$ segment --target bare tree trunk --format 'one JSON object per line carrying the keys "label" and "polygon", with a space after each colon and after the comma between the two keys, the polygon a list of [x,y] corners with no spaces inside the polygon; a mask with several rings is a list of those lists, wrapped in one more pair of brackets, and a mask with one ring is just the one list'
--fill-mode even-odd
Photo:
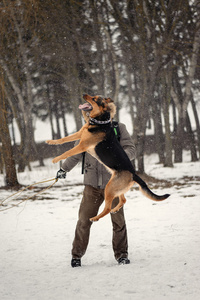
{"label": "bare tree trunk", "polygon": [[78,108],[80,103],[78,94],[75,90],[74,94],[71,94],[71,91],[70,93],[71,103],[73,112],[76,125],[76,129],[78,132],[82,126],[82,116],[80,110]]}
{"label": "bare tree trunk", "polygon": [[58,104],[58,100],[55,105],[55,111],[56,125],[57,128],[56,139],[60,139],[61,137],[61,133],[59,119],[59,112],[58,114],[59,109]]}
{"label": "bare tree trunk", "polygon": [[60,107],[62,119],[64,131],[64,135],[67,136],[68,134],[67,126],[65,116],[65,112],[62,100],[60,103]]}
{"label": "bare tree trunk", "polygon": [[179,117],[179,120],[176,132],[175,131],[174,142],[174,151],[175,149],[174,161],[175,163],[179,163],[183,161],[183,142],[185,138],[184,122],[183,118]]}
{"label": "bare tree trunk", "polygon": [[52,102],[50,93],[49,88],[47,85],[47,97],[46,101],[47,105],[48,114],[50,122],[51,129],[52,139],[56,139],[56,136],[53,123],[53,113]]}
{"label": "bare tree trunk", "polygon": [[[120,79],[118,63],[117,57],[113,45],[111,37],[108,31],[104,25],[103,27],[106,38],[106,41],[108,46],[108,50],[107,52],[112,55],[111,56],[113,67],[113,74],[109,74],[107,74],[109,77],[114,77],[113,80],[110,78],[110,81],[111,82],[113,81],[113,86],[112,97],[114,101],[117,108],[115,119],[119,122],[119,108],[120,110],[119,103],[119,97],[120,83]],[[104,24],[101,18],[99,16],[99,21],[103,24]]]}
{"label": "bare tree trunk", "polygon": [[192,106],[195,119],[196,126],[197,138],[197,145],[199,153],[199,160],[200,158],[200,124],[198,114],[196,107],[195,101],[194,100],[192,96],[191,98],[191,102]]}
{"label": "bare tree trunk", "polygon": [[164,113],[165,129],[165,159],[164,166],[167,167],[173,167],[172,152],[172,143],[170,127],[169,114],[169,109],[170,97],[169,92],[164,99],[163,108]]}
{"label": "bare tree trunk", "polygon": [[[171,97],[170,93],[172,81],[171,80],[171,68],[167,70],[167,73],[165,73],[165,78],[163,78],[163,87],[164,91],[165,91],[163,94],[163,110],[164,114],[165,130],[165,159],[164,166],[167,167],[173,167],[172,148],[173,150],[172,142],[170,126],[169,110],[171,101]],[[173,122],[176,123],[176,121]],[[166,85],[166,88],[164,88],[165,87]]]}
{"label": "bare tree trunk", "polygon": [[132,124],[133,129],[134,129],[135,119],[134,113],[133,98],[132,83],[131,76],[131,72],[129,70],[128,66],[126,66],[127,83],[128,93],[128,101],[129,105],[130,113]]}
{"label": "bare tree trunk", "polygon": [[[0,152],[0,174],[3,174],[3,169],[4,167],[3,160],[2,147],[0,146],[1,151]],[[1,143],[1,139],[0,141]]]}
{"label": "bare tree trunk", "polygon": [[176,129],[176,130],[174,133],[174,149],[175,153],[174,160],[176,163],[181,162],[182,162],[182,156],[184,136],[185,135],[184,128],[184,122],[182,110],[182,103],[180,103],[178,96],[173,87],[172,85],[170,91],[172,99],[173,97],[174,103],[175,103],[178,110],[179,115],[178,122]]}
{"label": "bare tree trunk", "polygon": [[154,136],[155,134],[155,147],[159,157],[159,163],[164,163],[165,157],[164,153],[165,148],[164,141],[164,136],[162,128],[162,127],[161,108],[159,103],[155,99],[155,102],[153,106],[152,105],[153,116],[155,131]]}
{"label": "bare tree trunk", "polygon": [[191,153],[191,161],[194,162],[198,161],[198,159],[196,149],[196,145],[194,133],[192,130],[191,122],[190,121],[189,115],[187,112],[186,117],[186,121],[187,137],[187,144],[190,149]]}
{"label": "bare tree trunk", "polygon": [[175,133],[177,129],[177,121],[176,110],[176,106],[173,100],[173,98],[171,102],[172,108],[173,122],[173,132]]}
{"label": "bare tree trunk", "polygon": [[140,134],[137,135],[137,154],[138,168],[138,172],[141,174],[143,174],[145,169],[144,166],[144,158],[145,142],[145,133],[142,133],[142,129],[140,133]]}
{"label": "bare tree trunk", "polygon": [[2,149],[3,157],[6,173],[6,179],[5,177],[6,186],[10,187],[14,187],[19,186],[18,179],[17,181],[17,176],[15,167],[15,163],[13,155],[10,136],[8,127],[7,118],[7,114],[5,105],[4,92],[3,82],[1,82],[0,87],[0,137],[2,144]]}

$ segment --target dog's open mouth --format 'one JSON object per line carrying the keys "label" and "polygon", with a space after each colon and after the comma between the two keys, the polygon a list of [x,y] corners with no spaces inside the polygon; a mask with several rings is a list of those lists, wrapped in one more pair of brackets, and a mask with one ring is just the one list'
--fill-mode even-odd
{"label": "dog's open mouth", "polygon": [[79,109],[83,110],[84,111],[91,111],[93,109],[91,104],[87,102],[83,104],[81,104],[79,105]]}

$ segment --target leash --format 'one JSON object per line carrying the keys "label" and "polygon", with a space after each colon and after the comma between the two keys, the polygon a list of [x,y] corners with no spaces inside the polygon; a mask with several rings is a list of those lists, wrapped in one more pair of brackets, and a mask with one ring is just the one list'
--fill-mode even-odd
{"label": "leash", "polygon": [[52,178],[50,179],[38,182],[35,183],[30,185],[15,193],[2,200],[0,204],[0,207],[4,205],[2,204],[10,198],[18,194],[18,196],[24,191],[31,187],[41,183],[45,183],[53,180],[55,181],[47,187],[36,193],[31,196],[26,198],[22,200],[16,204],[14,204],[10,207],[4,208],[5,209],[0,209],[0,212],[13,208],[30,199],[37,195],[38,195],[51,188],[58,180],[58,178]]}

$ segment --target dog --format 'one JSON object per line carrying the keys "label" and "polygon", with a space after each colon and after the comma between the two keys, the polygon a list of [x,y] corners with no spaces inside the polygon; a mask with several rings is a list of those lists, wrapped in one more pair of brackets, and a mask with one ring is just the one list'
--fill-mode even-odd
{"label": "dog", "polygon": [[[109,213],[116,213],[125,204],[126,200],[124,194],[132,187],[135,182],[138,184],[141,191],[145,196],[154,201],[162,201],[166,199],[171,195],[167,194],[159,196],[155,194],[150,190],[145,182],[136,174],[133,166],[128,157],[116,137],[112,127],[112,113],[116,110],[114,102],[111,98],[105,98],[101,96],[91,96],[84,93],[83,98],[86,102],[78,107],[83,111],[83,112],[86,123],[79,131],[71,135],[57,140],[47,140],[46,143],[55,145],[73,141],[80,140],[79,144],[59,156],[55,157],[52,162],[56,163],[66,158],[86,151],[100,161],[111,173],[111,177],[105,188],[105,206],[102,212],[98,215],[91,218],[90,221],[97,221]],[[111,210],[112,202],[115,197],[119,197],[119,202],[117,206]]]}

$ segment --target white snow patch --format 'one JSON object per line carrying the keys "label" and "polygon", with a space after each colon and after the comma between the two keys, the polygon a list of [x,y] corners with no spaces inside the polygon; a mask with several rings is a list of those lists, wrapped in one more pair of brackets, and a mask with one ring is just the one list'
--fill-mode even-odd
{"label": "white snow patch", "polygon": [[[30,200],[19,206],[0,213],[0,226],[1,230],[0,241],[0,255],[1,259],[0,268],[0,299],[5,300],[44,300],[89,299],[163,300],[198,300],[200,293],[200,219],[200,182],[194,177],[199,176],[200,162],[190,163],[188,153],[184,154],[184,163],[175,165],[173,169],[163,167],[157,163],[157,155],[152,155],[145,158],[145,165],[147,173],[160,179],[167,179],[173,182],[177,180],[186,184],[181,186],[175,185],[169,188],[152,189],[157,193],[171,193],[169,200],[158,203],[153,202],[146,198],[137,190],[130,191],[126,194],[127,202],[124,208],[125,212],[129,239],[129,257],[131,261],[131,265],[118,266],[114,258],[112,248],[112,228],[109,215],[92,225],[89,247],[86,254],[82,259],[82,267],[73,269],[70,265],[71,257],[71,249],[83,187],[80,165],[68,174],[66,180],[60,180],[54,187],[40,195],[34,202]],[[18,175],[20,183],[29,184],[51,177],[55,176],[58,166],[53,165],[50,160],[45,160],[46,167],[40,168],[35,162],[32,172],[26,171]],[[1,189],[0,199],[2,200],[14,192]],[[193,177],[191,181],[184,180],[184,175]],[[3,186],[3,175],[0,175],[0,186]],[[31,190],[26,195],[30,195],[36,191]]]}

